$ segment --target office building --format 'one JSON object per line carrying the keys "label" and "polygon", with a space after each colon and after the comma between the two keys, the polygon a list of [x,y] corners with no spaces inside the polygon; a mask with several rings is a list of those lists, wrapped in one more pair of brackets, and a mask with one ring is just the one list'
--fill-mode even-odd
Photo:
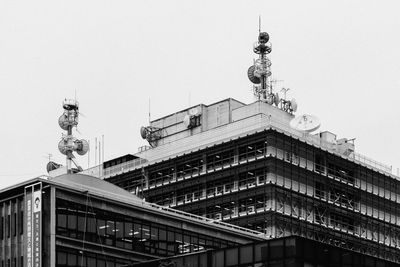
{"label": "office building", "polygon": [[67,174],[52,179],[36,178],[13,186],[0,191],[0,267],[71,266],[119,266],[176,255],[211,249],[224,248],[265,239],[258,232],[211,220],[146,202],[114,185],[94,177],[78,174]]}
{"label": "office building", "polygon": [[200,104],[152,121],[150,125],[141,129],[141,135],[151,145],[142,147],[138,153],[117,158],[85,172],[102,178],[154,203],[218,221],[226,222],[261,232],[270,240],[294,235],[395,262],[400,262],[400,178],[392,174],[391,167],[377,162],[357,153],[353,139],[341,138],[329,131],[317,132],[318,120],[315,116],[305,115],[295,116],[297,102],[273,92],[273,83],[269,80],[271,63],[266,56],[271,50],[267,44],[269,37],[261,32],[253,51],[260,55],[248,72],[249,79],[254,84],[255,102],[248,104],[232,99],[227,99],[208,105]]}

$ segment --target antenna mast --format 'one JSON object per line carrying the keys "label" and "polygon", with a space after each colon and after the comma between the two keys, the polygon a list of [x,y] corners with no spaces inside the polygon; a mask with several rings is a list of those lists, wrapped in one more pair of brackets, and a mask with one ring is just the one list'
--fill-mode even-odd
{"label": "antenna mast", "polygon": [[286,100],[286,93],[289,89],[285,89],[285,95],[284,99],[280,99],[279,94],[274,92],[274,84],[281,80],[270,80],[271,72],[271,61],[268,57],[272,50],[271,45],[269,41],[269,33],[261,31],[261,16],[259,16],[259,32],[258,39],[255,43],[253,47],[253,52],[258,55],[259,55],[258,59],[255,59],[253,65],[249,67],[247,74],[249,79],[253,84],[253,92],[256,98],[270,105],[274,105],[287,112],[291,114],[297,110],[297,104],[294,99],[290,101]]}
{"label": "antenna mast", "polygon": [[254,44],[253,49],[254,53],[258,54],[259,58],[255,60],[253,65],[248,69],[248,77],[253,84],[254,84],[253,88],[254,94],[258,100],[264,101],[270,104],[274,103],[275,96],[273,95],[270,81],[271,71],[270,69],[271,65],[271,61],[267,56],[272,50],[271,45],[269,42],[269,34],[266,32],[261,32],[261,16],[259,16],[259,30],[258,41]]}
{"label": "antenna mast", "polygon": [[89,149],[89,143],[83,139],[80,140],[72,136],[72,129],[77,126],[79,117],[79,104],[77,100],[65,99],[63,102],[64,113],[60,116],[59,121],[59,125],[62,129],[67,131],[67,135],[63,135],[62,139],[58,145],[59,151],[66,156],[66,161],[67,173],[73,173],[72,162],[73,162],[79,171],[83,170],[78,164],[75,159],[75,157],[72,152],[76,151],[80,155],[86,154]]}

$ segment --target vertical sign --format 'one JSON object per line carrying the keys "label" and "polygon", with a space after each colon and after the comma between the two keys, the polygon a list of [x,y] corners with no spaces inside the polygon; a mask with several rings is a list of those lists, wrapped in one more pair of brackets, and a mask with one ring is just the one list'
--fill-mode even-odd
{"label": "vertical sign", "polygon": [[33,192],[33,200],[32,198],[33,204],[33,237],[33,267],[40,267],[41,265],[41,204],[42,206],[41,188],[38,190]]}
{"label": "vertical sign", "polygon": [[42,267],[41,260],[41,241],[42,237],[41,232],[41,224],[42,216],[41,212],[42,206],[42,189],[41,182],[33,185],[25,187],[25,191],[26,213],[26,236],[26,267]]}
{"label": "vertical sign", "polygon": [[26,229],[25,235],[26,241],[25,240],[26,250],[26,267],[32,267],[32,216],[32,194],[31,192],[27,192],[27,188],[25,188],[25,199],[26,203],[25,208],[26,220],[26,225],[25,229]]}

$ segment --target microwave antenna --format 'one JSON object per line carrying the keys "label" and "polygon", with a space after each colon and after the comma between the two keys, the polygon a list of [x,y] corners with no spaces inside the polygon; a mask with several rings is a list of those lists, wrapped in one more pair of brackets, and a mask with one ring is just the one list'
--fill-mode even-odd
{"label": "microwave antenna", "polygon": [[247,74],[249,79],[253,84],[253,92],[256,98],[265,102],[271,105],[275,103],[280,102],[275,100],[276,96],[272,91],[271,80],[270,82],[271,70],[271,62],[267,55],[271,53],[272,49],[271,44],[269,41],[269,33],[261,31],[261,18],[259,15],[259,31],[258,40],[254,43],[253,48],[253,52],[259,56],[255,59],[253,65],[249,67]]}
{"label": "microwave antenna", "polygon": [[73,152],[78,152],[76,153],[80,155],[84,155],[88,152],[89,148],[89,143],[83,139],[79,139],[75,138],[72,134],[72,129],[77,127],[79,119],[79,102],[75,99],[65,99],[62,104],[64,111],[62,115],[60,116],[58,121],[61,128],[66,131],[66,134],[63,134],[62,138],[58,145],[58,149],[62,154],[66,155],[66,163],[67,173],[72,173],[77,171],[72,169],[72,161],[79,172],[83,170],[79,165],[75,159]]}

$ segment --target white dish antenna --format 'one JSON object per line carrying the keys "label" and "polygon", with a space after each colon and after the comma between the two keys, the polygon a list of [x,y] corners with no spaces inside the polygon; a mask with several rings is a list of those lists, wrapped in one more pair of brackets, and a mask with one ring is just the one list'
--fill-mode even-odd
{"label": "white dish antenna", "polygon": [[195,108],[191,108],[189,111],[189,115],[193,116],[197,116],[200,115],[200,109],[198,107],[194,107]]}
{"label": "white dish antenna", "polygon": [[162,138],[161,131],[161,129],[156,127],[150,126],[144,127],[142,126],[140,130],[140,134],[142,138],[147,140],[151,146],[152,147],[156,147],[157,145],[157,141]]}
{"label": "white dish antenna", "polygon": [[183,118],[183,122],[186,128],[190,128],[191,126],[191,116],[189,115],[185,115],[184,120]]}
{"label": "white dish antenna", "polygon": [[297,130],[300,131],[309,133],[316,130],[320,127],[320,122],[318,118],[312,115],[305,114],[295,118],[290,121],[290,125],[292,128]]}

